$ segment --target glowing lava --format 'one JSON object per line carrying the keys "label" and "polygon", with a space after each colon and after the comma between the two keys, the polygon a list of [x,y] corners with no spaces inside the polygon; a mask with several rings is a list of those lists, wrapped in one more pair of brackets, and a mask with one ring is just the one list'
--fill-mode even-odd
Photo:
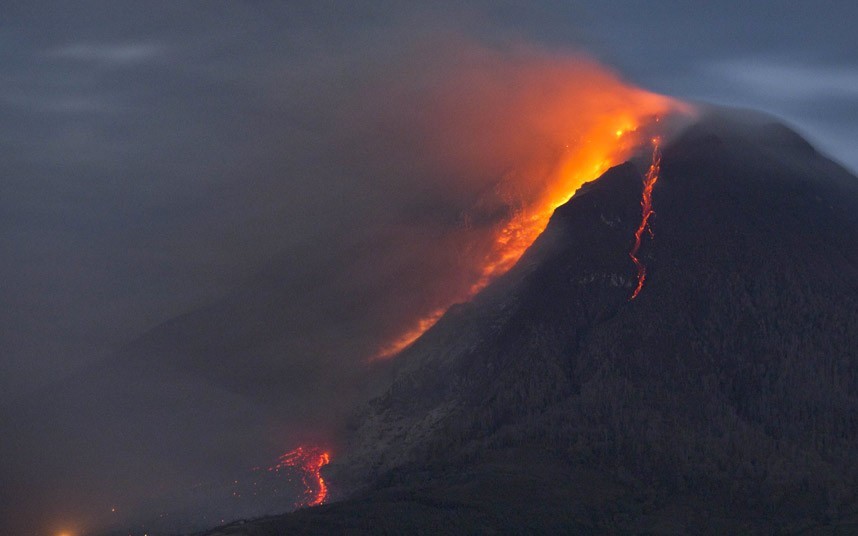
{"label": "glowing lava", "polygon": [[[545,229],[554,210],[567,202],[584,183],[596,179],[613,166],[628,160],[641,146],[639,126],[647,118],[628,115],[607,123],[600,128],[590,132],[586,141],[574,149],[566,147],[573,156],[562,164],[555,180],[548,185],[536,201],[529,206],[520,206],[494,236],[492,247],[483,260],[477,275],[465,294],[458,301],[465,301],[473,297],[495,279],[507,272]],[[638,287],[631,299],[637,296],[645,278],[646,269],[636,256],[640,243],[641,235],[647,227],[652,212],[651,203],[651,190],[658,176],[660,160],[656,138],[653,163],[647,172],[642,203],[643,211],[641,226],[636,233],[635,246],[630,254],[638,269]],[[441,318],[451,304],[447,304],[418,319],[415,325],[386,346],[376,356],[377,360],[393,357],[410,345]],[[653,96],[652,108],[659,109],[659,97]],[[659,121],[658,116],[648,118],[655,123]],[[666,110],[668,105],[662,103]]]}
{"label": "glowing lava", "polygon": [[302,481],[305,487],[304,495],[305,499],[298,503],[298,507],[320,505],[326,500],[328,493],[328,488],[321,474],[321,468],[331,462],[331,456],[329,452],[321,448],[301,446],[280,456],[277,463],[267,470],[277,472],[289,468],[298,469],[302,474]]}
{"label": "glowing lava", "polygon": [[[401,330],[374,355],[377,360],[397,355],[432,327],[452,304],[467,301],[509,270],[545,229],[555,209],[567,202],[583,184],[596,179],[611,167],[627,161],[648,145],[655,130],[662,134],[661,118],[693,113],[689,105],[625,84],[619,77],[600,66],[582,58],[565,59],[524,53],[507,60],[485,51],[463,56],[463,68],[455,72],[422,110],[422,118],[431,118],[421,150],[438,158],[441,176],[460,177],[463,184],[471,177],[481,177],[475,200],[463,213],[481,222],[472,235],[480,238],[477,246],[460,250],[461,278],[433,287],[436,295],[425,300],[425,310],[409,321],[403,319]],[[452,180],[449,189],[460,187]]]}
{"label": "glowing lava", "polygon": [[647,230],[653,237],[653,233],[649,223],[649,219],[654,213],[652,206],[652,190],[659,177],[661,156],[658,137],[652,140],[653,146],[653,151],[652,162],[644,178],[641,202],[641,221],[635,233],[635,239],[634,244],[629,254],[637,269],[637,285],[628,301],[634,300],[642,290],[646,277],[646,267],[641,260],[637,257],[641,244],[643,233]]}
{"label": "glowing lava", "polygon": [[414,327],[408,330],[386,346],[375,356],[375,359],[384,359],[392,357],[409,346],[426,331],[438,322],[446,311],[446,308],[441,308],[434,311],[428,315],[419,319]]}
{"label": "glowing lava", "polygon": [[[574,148],[566,147],[572,156],[562,164],[556,173],[557,177],[530,206],[520,206],[494,236],[492,247],[483,260],[477,276],[464,295],[456,302],[469,300],[494,280],[508,271],[545,229],[554,210],[567,202],[584,183],[596,179],[613,166],[626,161],[634,155],[641,145],[639,129],[645,118],[628,115],[616,119],[590,132],[585,142]],[[383,359],[392,357],[409,346],[441,318],[452,303],[437,309],[417,320],[414,326],[383,348],[374,358]],[[636,245],[633,250],[632,257],[638,267],[639,275],[638,288],[632,298],[636,297],[645,277],[645,268],[634,255],[640,244],[640,235],[646,227],[651,212],[651,190],[658,174],[658,162],[654,160],[654,166],[648,171],[644,195],[646,205],[641,229],[636,234]],[[653,96],[652,109],[660,109],[659,104],[666,109],[668,105],[659,101],[660,97]],[[655,123],[659,120],[657,116],[648,118]]]}

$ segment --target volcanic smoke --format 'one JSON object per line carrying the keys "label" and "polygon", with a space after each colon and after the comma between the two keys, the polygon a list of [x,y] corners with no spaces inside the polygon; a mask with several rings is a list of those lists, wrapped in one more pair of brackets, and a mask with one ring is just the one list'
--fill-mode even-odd
{"label": "volcanic smoke", "polygon": [[[650,142],[654,130],[663,126],[661,119],[673,114],[690,112],[689,105],[628,85],[611,72],[588,60],[526,55],[509,60],[482,53],[438,93],[432,101],[437,108],[426,114],[439,123],[433,154],[456,164],[449,174],[478,174],[483,170],[501,170],[502,178],[490,189],[488,205],[506,207],[506,216],[483,238],[488,246],[470,261],[470,274],[464,283],[453,289],[455,282],[439,288],[437,303],[380,349],[375,359],[393,358],[435,324],[452,304],[467,301],[513,266],[545,228],[555,209],[568,201],[585,182],[595,180],[611,167],[626,162]],[[657,177],[657,160],[649,172],[644,197],[646,206],[632,255],[639,272],[636,298],[647,272],[636,256],[641,236],[651,214],[651,188]]]}

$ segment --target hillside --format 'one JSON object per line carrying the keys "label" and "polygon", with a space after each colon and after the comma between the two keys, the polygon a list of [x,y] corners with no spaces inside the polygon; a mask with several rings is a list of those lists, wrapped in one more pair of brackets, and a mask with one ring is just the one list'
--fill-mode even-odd
{"label": "hillside", "polygon": [[397,359],[396,381],[355,419],[343,452],[328,473],[333,487],[349,500],[211,534],[272,534],[284,532],[538,532],[796,532],[858,529],[858,185],[858,179],[824,157],[791,130],[769,120],[719,112],[691,127],[664,149],[661,175],[653,191],[653,238],[645,237],[640,256],[649,271],[643,292],[630,302],[636,271],[627,253],[640,218],[641,164],[622,164],[586,186],[554,214],[548,228],[513,270],[467,304],[458,306]]}

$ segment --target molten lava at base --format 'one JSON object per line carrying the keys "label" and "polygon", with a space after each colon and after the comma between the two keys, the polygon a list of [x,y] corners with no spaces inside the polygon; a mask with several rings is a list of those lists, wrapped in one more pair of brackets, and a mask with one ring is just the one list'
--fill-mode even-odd
{"label": "molten lava at base", "polygon": [[329,452],[319,447],[307,447],[301,446],[280,456],[277,463],[267,469],[275,473],[288,468],[298,469],[302,474],[302,481],[305,487],[304,498],[295,505],[299,507],[316,506],[324,503],[328,494],[328,488],[321,474],[321,468],[331,462],[331,456]]}
{"label": "molten lava at base", "polygon": [[637,269],[637,284],[635,289],[629,299],[630,302],[638,296],[642,289],[646,278],[647,270],[645,265],[637,256],[640,248],[643,234],[647,230],[652,238],[654,236],[649,223],[650,218],[654,213],[652,206],[652,190],[659,177],[661,156],[658,137],[652,140],[653,146],[653,151],[652,162],[644,178],[641,202],[641,221],[635,233],[635,237],[634,244],[629,254]]}

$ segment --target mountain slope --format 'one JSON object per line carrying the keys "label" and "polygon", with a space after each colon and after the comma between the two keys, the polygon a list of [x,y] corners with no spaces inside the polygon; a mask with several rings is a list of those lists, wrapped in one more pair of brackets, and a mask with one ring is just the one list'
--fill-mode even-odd
{"label": "mountain slope", "polygon": [[640,215],[641,176],[633,164],[620,165],[584,188],[555,213],[547,230],[512,271],[468,304],[458,306],[398,358],[396,381],[355,420],[347,448],[330,474],[333,489],[360,489],[350,500],[226,531],[380,531],[528,532],[533,531],[762,532],[858,528],[858,180],[821,155],[789,129],[765,119],[731,116],[722,112],[708,116],[665,148],[661,175],[653,191],[653,239],[645,238],[640,256],[649,271],[641,296],[629,302],[636,274],[628,253]]}

